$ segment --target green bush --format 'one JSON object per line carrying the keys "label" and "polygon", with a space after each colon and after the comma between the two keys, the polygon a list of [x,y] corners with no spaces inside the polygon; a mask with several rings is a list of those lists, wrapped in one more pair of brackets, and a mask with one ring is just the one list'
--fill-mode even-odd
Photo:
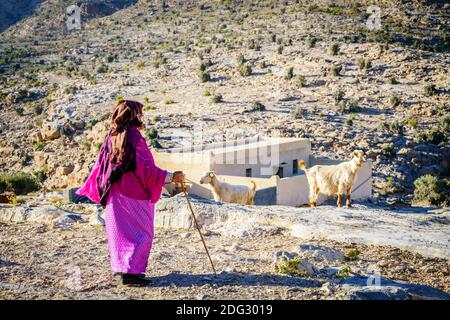
{"label": "green bush", "polygon": [[206,71],[200,71],[199,75],[200,81],[201,82],[203,83],[211,80],[211,78],[210,74]]}
{"label": "green bush", "polygon": [[388,80],[388,83],[392,85],[399,84],[398,80],[394,77],[390,77]]}
{"label": "green bush", "polygon": [[158,138],[158,132],[156,128],[152,127],[150,127],[146,132],[146,137],[147,139],[152,140]]}
{"label": "green bush", "polygon": [[20,116],[23,116],[24,112],[24,108],[20,107],[15,107],[14,109],[16,113]]}
{"label": "green bush", "polygon": [[252,72],[252,68],[248,65],[247,64],[243,64],[239,67],[239,71],[242,76],[250,76]]}
{"label": "green bush", "polygon": [[441,125],[443,130],[447,132],[450,131],[450,114],[449,116],[445,116],[445,117],[441,119],[440,124]]}
{"label": "green bush", "polygon": [[344,98],[339,102],[338,107],[339,111],[343,113],[350,113],[355,112],[358,110],[358,106],[356,101],[346,98]]}
{"label": "green bush", "polygon": [[437,128],[424,132],[420,132],[416,133],[416,140],[421,143],[428,143],[436,145],[441,147],[444,146],[447,139],[447,135],[445,131],[441,129]]}
{"label": "green bush", "polygon": [[357,64],[360,70],[363,70],[364,69],[366,64],[365,59],[361,58],[359,58],[357,62]]}
{"label": "green bush", "polygon": [[317,38],[313,36],[310,36],[307,40],[307,46],[308,48],[312,48],[316,46],[315,45],[317,42]]}
{"label": "green bush", "polygon": [[149,146],[153,148],[159,149],[163,147],[161,145],[158,140],[159,139],[152,139],[154,140],[150,140]]}
{"label": "green bush", "polygon": [[346,278],[350,277],[350,273],[352,272],[351,268],[348,266],[343,266],[336,275],[337,278],[342,278],[346,279]]}
{"label": "green bush", "polygon": [[383,146],[381,151],[383,155],[389,157],[394,155],[395,154],[394,149],[394,145],[391,143]]}
{"label": "green bush", "polygon": [[9,186],[9,185],[5,179],[1,176],[0,177],[0,193],[2,193],[8,190]]}
{"label": "green bush", "polygon": [[300,87],[305,87],[307,84],[306,79],[305,77],[301,75],[297,75],[295,78],[295,83]]}
{"label": "green bush", "polygon": [[96,72],[99,73],[107,73],[108,71],[108,66],[104,64],[102,64],[97,68]]}
{"label": "green bush", "polygon": [[214,94],[212,97],[213,104],[214,103],[219,103],[223,101],[223,96],[220,94]]}
{"label": "green bush", "polygon": [[329,54],[334,56],[339,54],[340,46],[338,43],[334,43],[330,46],[329,50]]}
{"label": "green bush", "polygon": [[417,119],[413,118],[409,118],[406,122],[406,125],[411,128],[413,128],[417,127],[418,123]]}
{"label": "green bush", "polygon": [[344,99],[345,95],[345,93],[341,90],[336,91],[333,95],[333,99],[334,98],[336,103],[338,103]]}
{"label": "green bush", "polygon": [[40,186],[36,178],[32,175],[25,173],[18,173],[14,174],[0,174],[0,192],[10,191],[15,193],[17,195],[22,195],[27,194],[31,192],[39,190]]}
{"label": "green bush", "polygon": [[430,175],[424,175],[415,180],[414,183],[415,188],[413,201],[417,203],[422,203],[422,204],[439,206],[443,205],[450,206],[450,179],[440,179],[434,176]]}
{"label": "green bush", "polygon": [[437,92],[435,84],[429,84],[424,87],[424,91],[425,95],[430,96]]}
{"label": "green bush", "polygon": [[285,48],[281,45],[280,44],[277,48],[277,52],[278,54],[282,54],[284,49]]}
{"label": "green bush", "polygon": [[392,95],[389,100],[392,107],[395,107],[399,105],[400,103],[401,102],[399,97],[395,95]]}
{"label": "green bush", "polygon": [[335,65],[333,64],[330,68],[330,74],[333,76],[340,76],[340,74],[342,70],[342,66],[340,65]]}
{"label": "green bush", "polygon": [[287,80],[289,80],[293,78],[294,76],[294,69],[293,67],[289,67],[286,71],[285,78]]}
{"label": "green bush", "polygon": [[261,102],[257,101],[255,102],[254,102],[252,107],[252,111],[265,111],[266,109],[266,108]]}
{"label": "green bush", "polygon": [[356,248],[354,249],[349,249],[346,254],[346,259],[350,261],[354,261],[358,259],[359,255],[361,252]]}
{"label": "green bush", "polygon": [[246,61],[245,56],[244,58],[243,54],[239,54],[237,58],[237,62],[238,66],[239,66],[245,63]]}
{"label": "green bush", "polygon": [[299,271],[299,266],[301,262],[301,258],[297,256],[298,257],[296,257],[292,259],[286,259],[279,261],[275,267],[277,272],[281,274],[298,275],[304,275],[304,272]]}
{"label": "green bush", "polygon": [[384,130],[388,132],[402,135],[404,131],[404,126],[403,122],[398,121],[395,121],[391,122],[383,122],[382,126]]}

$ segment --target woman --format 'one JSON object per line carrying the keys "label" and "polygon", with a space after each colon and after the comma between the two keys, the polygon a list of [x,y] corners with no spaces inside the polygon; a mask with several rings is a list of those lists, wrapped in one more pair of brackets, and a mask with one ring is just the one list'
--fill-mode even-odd
{"label": "woman", "polygon": [[144,138],[139,131],[142,127],[143,105],[138,102],[126,100],[120,100],[114,110],[110,119],[110,131],[101,147],[99,156],[85,184],[77,191],[78,195],[87,197],[95,203],[101,203],[106,209],[105,224],[107,235],[110,259],[113,272],[120,275],[122,284],[132,286],[144,286],[150,284],[150,280],[146,279],[143,274],[146,269],[154,235],[154,209],[165,183],[180,183],[184,181],[184,175],[181,171],[177,171],[172,174],[155,166],[153,158]]}

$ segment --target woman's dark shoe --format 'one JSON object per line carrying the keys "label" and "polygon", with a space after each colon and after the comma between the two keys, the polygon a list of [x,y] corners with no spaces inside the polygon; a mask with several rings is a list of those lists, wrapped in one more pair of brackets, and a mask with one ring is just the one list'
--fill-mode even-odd
{"label": "woman's dark shoe", "polygon": [[141,287],[148,286],[152,284],[152,280],[145,278],[145,274],[122,274],[121,277],[121,285],[133,287]]}

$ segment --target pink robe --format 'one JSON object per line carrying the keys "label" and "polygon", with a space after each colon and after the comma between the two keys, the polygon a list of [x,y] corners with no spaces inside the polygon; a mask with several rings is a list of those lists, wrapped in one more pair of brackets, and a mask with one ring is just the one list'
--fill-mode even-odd
{"label": "pink robe", "polygon": [[[111,265],[113,272],[136,274],[145,272],[154,236],[154,207],[161,194],[167,172],[157,167],[144,139],[136,129],[132,129],[134,134],[138,134],[140,137],[136,147],[136,171],[124,173],[122,178],[111,187],[105,210],[105,224]],[[85,184],[77,191],[78,195],[87,197],[95,203],[99,203],[100,199],[97,189],[96,179],[99,169],[97,160]]]}

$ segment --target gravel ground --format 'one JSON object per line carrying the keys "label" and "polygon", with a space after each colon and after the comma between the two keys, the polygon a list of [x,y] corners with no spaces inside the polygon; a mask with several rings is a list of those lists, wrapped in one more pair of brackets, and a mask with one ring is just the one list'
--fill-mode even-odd
{"label": "gravel ground", "polygon": [[[198,235],[193,231],[157,230],[147,273],[153,280],[153,286],[142,288],[125,288],[116,286],[109,265],[104,228],[83,224],[75,225],[66,230],[37,224],[20,223],[16,224],[0,224],[0,299],[340,299],[346,297],[346,286],[334,285],[339,281],[323,275],[304,277],[277,274],[274,269],[274,255],[280,251],[294,251],[302,242],[297,238],[281,233],[268,237],[264,235],[242,239],[229,238],[213,232],[206,232],[206,240],[219,273],[216,278],[211,274],[211,270]],[[450,293],[449,263],[446,259],[428,258],[392,247],[342,243],[318,239],[307,243],[343,250],[358,249],[361,253],[357,260],[333,264],[339,268],[348,265],[355,274],[372,266],[378,266],[382,278],[430,286]],[[325,290],[323,284],[331,286],[331,291]]]}

